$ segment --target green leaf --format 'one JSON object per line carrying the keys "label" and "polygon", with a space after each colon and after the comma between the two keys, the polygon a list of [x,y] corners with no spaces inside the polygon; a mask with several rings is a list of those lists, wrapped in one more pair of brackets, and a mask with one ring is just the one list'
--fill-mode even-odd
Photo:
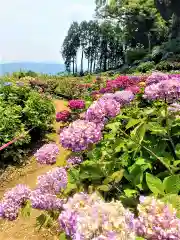
{"label": "green leaf", "polygon": [[164,187],[166,192],[169,193],[174,194],[178,194],[180,190],[180,175],[175,175],[167,177],[166,177],[163,182]]}
{"label": "green leaf", "polygon": [[180,144],[177,144],[175,148],[175,152],[178,158],[180,158]]}
{"label": "green leaf", "polygon": [[180,164],[180,160],[177,160],[173,162],[173,165],[176,166]]}
{"label": "green leaf", "polygon": [[111,188],[111,186],[109,185],[101,185],[97,187],[97,189],[104,192],[108,192]]}
{"label": "green leaf", "polygon": [[161,180],[155,176],[152,175],[148,173],[146,173],[146,182],[150,190],[156,195],[161,194],[159,195],[164,195],[164,186]]}
{"label": "green leaf", "polygon": [[119,123],[121,122],[115,122],[113,123],[107,124],[106,127],[110,129],[114,132],[116,132],[121,124]]}
{"label": "green leaf", "polygon": [[65,233],[61,233],[59,237],[59,240],[67,240],[66,235]]}
{"label": "green leaf", "polygon": [[131,118],[126,126],[126,130],[136,125],[142,121],[141,119],[133,119]]}
{"label": "green leaf", "polygon": [[125,195],[129,198],[134,197],[134,195],[135,195],[139,192],[137,190],[129,189],[125,189],[124,191]]}
{"label": "green leaf", "polygon": [[28,201],[27,201],[24,207],[21,208],[21,215],[26,218],[26,217],[30,217],[31,213],[31,203]]}
{"label": "green leaf", "polygon": [[119,170],[121,171],[117,171],[112,174],[111,177],[115,183],[118,183],[122,180],[124,172],[124,169]]}

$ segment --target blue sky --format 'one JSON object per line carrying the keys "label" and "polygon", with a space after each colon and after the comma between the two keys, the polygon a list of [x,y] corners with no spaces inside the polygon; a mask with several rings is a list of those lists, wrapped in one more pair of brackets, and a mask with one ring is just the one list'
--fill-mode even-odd
{"label": "blue sky", "polygon": [[59,52],[64,38],[72,21],[76,21],[80,22],[83,20],[89,20],[93,18],[95,6],[94,0],[0,0],[1,4],[0,9],[0,61],[4,62],[19,61],[30,61],[63,62]]}

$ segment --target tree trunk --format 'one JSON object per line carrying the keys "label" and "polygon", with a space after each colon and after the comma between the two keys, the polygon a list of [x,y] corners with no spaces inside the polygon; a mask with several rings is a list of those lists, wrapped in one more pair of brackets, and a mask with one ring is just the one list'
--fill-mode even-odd
{"label": "tree trunk", "polygon": [[74,75],[75,63],[75,59],[73,57],[73,75]]}
{"label": "tree trunk", "polygon": [[81,73],[83,73],[83,60],[84,54],[82,49],[81,62]]}
{"label": "tree trunk", "polygon": [[76,67],[75,71],[77,74],[77,57],[76,60]]}
{"label": "tree trunk", "polygon": [[88,71],[89,73],[90,63],[90,57],[88,57]]}
{"label": "tree trunk", "polygon": [[96,63],[96,59],[94,59],[93,72],[95,72]]}
{"label": "tree trunk", "polygon": [[93,60],[93,57],[91,57],[90,66],[90,73],[92,73]]}
{"label": "tree trunk", "polygon": [[104,58],[104,63],[103,70],[106,71],[107,69],[107,41],[105,44]]}

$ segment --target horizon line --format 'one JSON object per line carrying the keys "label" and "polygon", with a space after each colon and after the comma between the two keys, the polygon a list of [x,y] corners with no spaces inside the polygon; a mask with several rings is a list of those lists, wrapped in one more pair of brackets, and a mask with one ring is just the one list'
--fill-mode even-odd
{"label": "horizon line", "polygon": [[24,60],[20,61],[19,60],[17,61],[0,61],[0,64],[5,64],[20,63],[39,63],[54,64],[63,64],[64,66],[64,63],[60,62],[58,62],[54,61],[56,62],[50,61],[22,61]]}

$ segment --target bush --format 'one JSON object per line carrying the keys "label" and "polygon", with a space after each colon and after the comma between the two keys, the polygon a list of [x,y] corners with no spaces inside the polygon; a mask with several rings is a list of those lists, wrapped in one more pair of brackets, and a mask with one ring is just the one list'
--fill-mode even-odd
{"label": "bush", "polygon": [[128,64],[132,64],[135,60],[140,60],[145,57],[146,53],[147,55],[147,50],[142,48],[136,48],[128,50],[127,51],[126,53],[127,59]]}
{"label": "bush", "polygon": [[179,70],[180,68],[180,63],[178,62],[163,61],[161,62],[160,63],[156,65],[156,70],[160,71],[164,71]]}
{"label": "bush", "polygon": [[143,63],[142,63],[137,67],[137,71],[144,73],[145,73],[151,70],[155,67],[155,63],[153,62],[145,62]]}
{"label": "bush", "polygon": [[152,60],[156,63],[158,63],[161,59],[164,53],[164,51],[165,50],[161,49],[161,46],[157,46],[153,48],[151,58],[152,56]]}
{"label": "bush", "polygon": [[[24,136],[25,132],[32,128],[36,128],[36,140],[42,134],[44,130],[47,130],[50,126],[54,119],[55,111],[54,107],[51,101],[42,96],[38,93],[33,91],[28,87],[24,86],[19,87],[13,84],[6,86],[1,86],[0,91],[0,146],[5,144],[22,134]],[[32,133],[30,132],[20,139],[4,150],[0,152],[1,164],[7,162],[7,160],[14,161],[20,161],[22,156],[28,149],[28,145],[31,141]]]}

